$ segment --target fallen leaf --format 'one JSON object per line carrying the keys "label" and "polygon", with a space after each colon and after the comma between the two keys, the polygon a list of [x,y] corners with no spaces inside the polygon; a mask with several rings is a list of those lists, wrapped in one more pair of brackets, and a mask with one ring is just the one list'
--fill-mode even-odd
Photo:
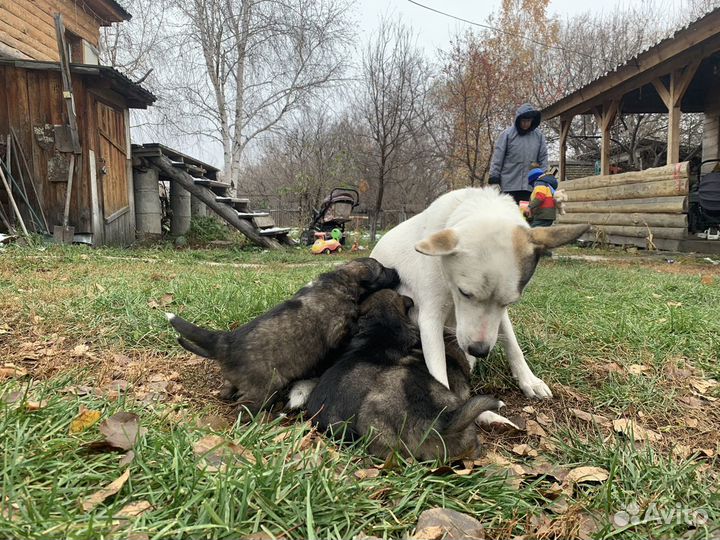
{"label": "fallen leaf", "polygon": [[572,415],[581,420],[590,423],[594,423],[603,426],[610,426],[611,422],[607,417],[586,412],[579,409],[571,408],[570,407],[569,411]]}
{"label": "fallen leaf", "polygon": [[665,303],[670,307],[681,307],[683,303],[674,301],[669,301]]}
{"label": "fallen leaf", "polygon": [[529,414],[535,414],[536,410],[531,406],[526,406],[524,407],[523,407],[522,411]]}
{"label": "fallen leaf", "polygon": [[449,475],[466,476],[472,474],[472,469],[466,468],[459,469],[449,466],[445,465],[433,469],[428,472],[426,476],[445,476]]}
{"label": "fallen leaf", "polygon": [[122,456],[118,463],[121,467],[129,464],[133,461],[135,456],[135,451],[131,450]]}
{"label": "fallen leaf", "polygon": [[682,459],[686,459],[692,455],[692,449],[686,445],[678,444],[673,447],[672,452],[673,455]]}
{"label": "fallen leaf", "polygon": [[98,292],[102,293],[106,291],[106,288],[102,285],[98,283],[95,283],[95,286],[98,291]]}
{"label": "fallen leaf", "polygon": [[430,526],[422,529],[418,529],[415,534],[412,538],[415,540],[438,540],[442,539],[446,532],[441,527],[437,526]]}
{"label": "fallen leaf", "polygon": [[541,412],[536,415],[537,422],[541,424],[546,427],[549,427],[554,424],[553,420],[547,415],[546,414]]}
{"label": "fallen leaf", "polygon": [[7,404],[12,404],[22,400],[22,399],[25,394],[23,391],[14,391],[16,392],[11,392],[3,394],[2,398],[0,400],[1,401]]}
{"label": "fallen leaf", "polygon": [[156,309],[160,308],[160,305],[156,300],[152,299],[146,304],[152,309]]}
{"label": "fallen leaf", "polygon": [[701,278],[701,283],[704,285],[712,285],[714,282],[714,276],[713,276],[709,274],[703,274]]}
{"label": "fallen leaf", "polygon": [[485,467],[489,465],[507,466],[511,465],[512,462],[503,456],[494,452],[489,452],[480,459],[473,461],[474,465]]}
{"label": "fallen leaf", "polygon": [[130,450],[136,443],[140,435],[144,434],[145,430],[140,430],[140,421],[137,414],[122,411],[115,414],[102,422],[99,428],[100,432],[105,436],[105,443],[112,448],[123,450]]}
{"label": "fallen leaf", "polygon": [[537,451],[527,444],[520,444],[512,447],[512,452],[522,456],[536,457],[539,453]]}
{"label": "fallen leaf", "polygon": [[353,473],[356,478],[360,480],[371,478],[377,478],[380,474],[380,470],[376,468],[370,468],[368,469],[362,469],[358,470]]}
{"label": "fallen leaf", "polygon": [[565,514],[569,508],[568,500],[566,496],[562,495],[551,502],[545,506],[545,509],[554,514],[559,515]]}
{"label": "fallen leaf", "polygon": [[19,366],[17,366],[11,363],[5,363],[0,369],[0,381],[7,378],[20,377],[27,375],[27,370]]}
{"label": "fallen leaf", "polygon": [[90,347],[84,344],[80,344],[80,345],[75,346],[72,351],[72,355],[78,357],[85,356],[88,352]]}
{"label": "fallen leaf", "polygon": [[683,418],[685,419],[681,419],[681,423],[690,428],[697,428],[699,424],[698,420],[694,418]]}
{"label": "fallen leaf", "polygon": [[248,450],[241,446],[227,440],[217,435],[207,435],[196,442],[193,446],[193,452],[199,457],[203,458],[207,463],[205,466],[198,462],[198,467],[212,472],[226,470],[228,464],[232,463],[239,457],[252,464],[257,463],[254,455]]}
{"label": "fallen leaf", "polygon": [[167,293],[160,298],[159,303],[161,307],[165,307],[166,306],[173,302],[174,298],[175,297],[171,294]]}
{"label": "fallen leaf", "polygon": [[705,379],[707,380],[699,379],[690,379],[690,385],[696,389],[699,393],[704,394],[708,391],[718,386],[718,382],[714,379]]}
{"label": "fallen leaf", "polygon": [[126,505],[117,512],[113,517],[115,518],[124,519],[134,518],[144,513],[153,507],[149,501],[143,500],[141,501],[134,502]]}
{"label": "fallen leaf", "polygon": [[591,466],[584,466],[575,468],[569,471],[565,479],[562,484],[563,493],[569,496],[573,495],[575,485],[588,482],[597,483],[601,483],[605,481],[609,478],[609,472],[603,468]]}
{"label": "fallen leaf", "polygon": [[678,399],[687,405],[691,408],[695,408],[699,409],[704,407],[703,401],[693,396],[684,396]]}
{"label": "fallen leaf", "polygon": [[658,299],[662,298],[662,295],[655,293],[651,293],[651,296],[656,299]]}
{"label": "fallen leaf", "polygon": [[427,540],[436,540],[440,538],[450,540],[454,540],[462,538],[470,540],[475,539],[485,539],[485,533],[483,525],[476,519],[468,515],[453,510],[442,508],[433,508],[428,510],[423,511],[419,517],[416,527],[416,532],[413,538]]}
{"label": "fallen leaf", "polygon": [[96,410],[86,409],[85,407],[81,407],[78,416],[70,423],[70,433],[79,433],[86,430],[97,422],[101,416],[101,412]]}
{"label": "fallen leaf", "polygon": [[609,472],[603,468],[592,466],[584,466],[572,469],[569,471],[564,481],[565,484],[574,484],[588,482],[596,482],[600,483],[603,482],[609,478]]}
{"label": "fallen leaf", "polygon": [[130,470],[126,469],[122,475],[111,483],[90,496],[84,499],[81,504],[82,509],[86,512],[90,511],[109,497],[118,493],[129,478],[130,474]]}
{"label": "fallen leaf", "polygon": [[649,370],[652,369],[648,366],[640,364],[631,364],[627,369],[627,371],[631,374],[636,375],[640,375]]}
{"label": "fallen leaf", "polygon": [[63,393],[67,393],[78,396],[83,396],[93,394],[95,390],[93,387],[80,385],[72,385],[74,386],[65,387],[59,391]]}
{"label": "fallen leaf", "polygon": [[527,420],[526,425],[526,430],[528,435],[542,437],[547,437],[548,435],[546,431],[539,425],[539,423],[533,420]]}
{"label": "fallen leaf", "polygon": [[25,404],[25,408],[29,411],[36,411],[44,408],[47,406],[48,402],[47,400],[42,400],[38,401],[26,401]]}
{"label": "fallen leaf", "polygon": [[[197,419],[196,423],[198,427],[205,428],[215,431],[224,431],[230,428],[232,424],[225,417],[217,415],[208,415]],[[286,430],[281,433],[291,434],[291,430]],[[279,440],[274,442],[280,442]]]}
{"label": "fallen leaf", "polygon": [[636,424],[633,420],[627,419],[618,419],[613,421],[613,427],[615,431],[629,437],[632,436],[635,441],[658,441],[663,439],[662,435],[651,430],[642,427]]}

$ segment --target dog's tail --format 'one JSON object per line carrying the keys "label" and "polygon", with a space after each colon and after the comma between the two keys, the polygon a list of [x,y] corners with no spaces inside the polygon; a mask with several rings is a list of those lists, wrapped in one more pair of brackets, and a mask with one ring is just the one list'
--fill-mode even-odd
{"label": "dog's tail", "polygon": [[201,356],[208,358],[216,358],[216,349],[219,332],[204,329],[190,323],[172,313],[164,313],[170,323],[181,336],[178,339],[179,344],[187,350]]}
{"label": "dog's tail", "polygon": [[449,417],[444,430],[446,434],[456,433],[462,431],[472,424],[481,413],[490,410],[497,410],[504,404],[492,396],[480,395],[471,398],[455,410],[450,413]]}

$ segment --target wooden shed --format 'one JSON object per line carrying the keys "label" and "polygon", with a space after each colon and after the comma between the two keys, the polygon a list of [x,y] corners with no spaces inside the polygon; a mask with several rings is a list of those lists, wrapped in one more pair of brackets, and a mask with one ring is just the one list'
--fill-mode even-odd
{"label": "wooden shed", "polygon": [[[688,212],[691,205],[691,186],[697,181],[696,172],[689,169],[688,165],[679,163],[681,118],[682,113],[704,113],[702,159],[720,158],[720,7],[708,13],[615,69],[547,107],[542,111],[544,119],[560,118],[560,185],[566,176],[566,145],[573,118],[579,115],[593,115],[601,132],[601,175],[593,178],[577,179],[563,183],[569,194],[568,214],[561,219],[566,222],[589,222],[605,233],[612,243],[646,245],[650,244],[660,248],[720,253],[720,241],[703,241],[688,229]],[[635,113],[668,113],[667,166],[645,172],[610,175],[610,130],[618,115]]]}
{"label": "wooden shed", "polygon": [[[12,196],[0,186],[0,209],[11,220],[19,220],[12,212],[11,199],[16,199],[22,215],[43,214],[43,227],[35,222],[35,229],[44,228],[52,232],[53,226],[62,224],[70,175],[73,179],[70,190],[69,225],[74,226],[75,240],[98,245],[127,245],[135,240],[135,221],[129,116],[129,109],[147,107],[156,100],[152,94],[111,67],[98,65],[99,27],[129,19],[130,15],[112,0],[85,0],[81,3],[69,0],[16,0],[12,2],[0,2],[0,158],[10,176]],[[80,143],[68,145],[66,125]],[[62,15],[64,24],[56,26],[55,15]],[[60,50],[65,50],[65,64],[61,59]],[[65,73],[68,84],[64,86],[63,64]],[[65,48],[58,45],[58,40],[65,42]]]}

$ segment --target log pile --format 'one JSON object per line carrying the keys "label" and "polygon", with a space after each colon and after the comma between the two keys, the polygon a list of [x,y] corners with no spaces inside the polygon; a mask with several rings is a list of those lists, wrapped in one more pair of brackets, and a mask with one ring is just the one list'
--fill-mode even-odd
{"label": "log pile", "polygon": [[566,191],[568,200],[565,204],[566,214],[558,218],[558,223],[588,223],[594,226],[593,237],[601,237],[611,243],[628,244],[665,249],[676,249],[680,241],[687,238],[688,224],[689,162],[684,162],[641,171],[581,178],[562,182],[560,188]]}

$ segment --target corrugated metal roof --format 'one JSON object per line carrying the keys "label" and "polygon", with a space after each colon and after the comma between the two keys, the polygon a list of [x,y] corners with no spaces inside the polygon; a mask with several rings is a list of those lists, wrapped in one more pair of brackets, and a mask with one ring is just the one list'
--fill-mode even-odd
{"label": "corrugated metal roof", "polygon": [[[583,86],[544,108],[547,110],[565,100],[568,100],[576,95],[580,95],[590,87],[595,85],[601,82],[608,77],[634,65],[639,66],[640,59],[645,56],[653,53],[656,49],[660,49],[670,42],[681,37],[685,34],[690,32],[699,24],[707,19],[720,15],[720,7],[717,7],[698,18],[675,30],[669,35],[643,50],[623,63],[597,77]],[[718,33],[720,33],[720,25],[718,25]]]}

